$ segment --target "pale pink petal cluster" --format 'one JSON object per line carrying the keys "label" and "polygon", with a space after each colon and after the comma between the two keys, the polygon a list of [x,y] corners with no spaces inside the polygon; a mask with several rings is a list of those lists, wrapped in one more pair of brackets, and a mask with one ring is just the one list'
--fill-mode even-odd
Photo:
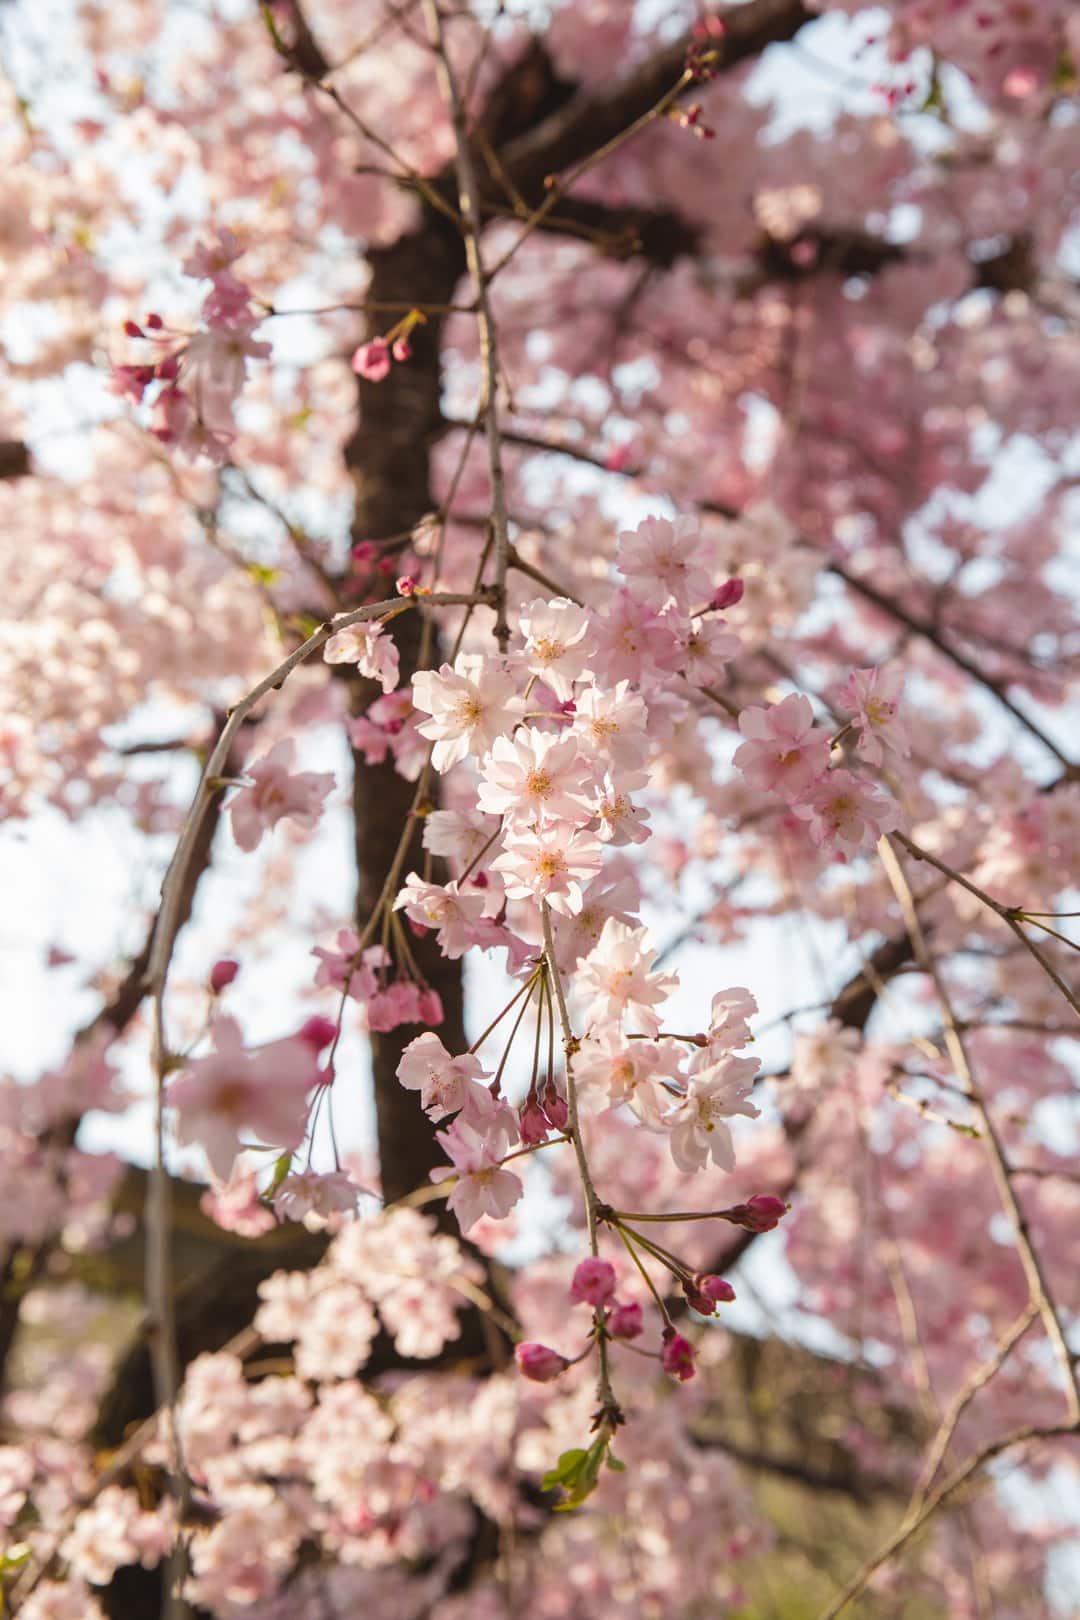
{"label": "pale pink petal cluster", "polygon": [[385,633],[381,624],[373,621],[360,621],[336,632],[327,642],[324,649],[324,660],[332,664],[355,664],[359,674],[381,683],[384,693],[391,693],[399,684],[399,651],[392,637]]}
{"label": "pale pink petal cluster", "polygon": [[482,755],[488,751],[499,737],[513,729],[525,706],[517,692],[514,676],[480,655],[461,655],[453,668],[445,663],[438,672],[428,670],[416,673],[411,681],[413,706],[430,717],[419,724],[420,734],[434,743],[432,762],[437,771],[444,772],[471,754]]}
{"label": "pale pink petal cluster", "polygon": [[242,788],[230,801],[229,808],[234,838],[242,850],[249,852],[256,848],[264,834],[284,818],[290,818],[306,830],[312,829],[320,818],[325,800],[335,785],[332,773],[294,772],[295,744],[287,739],[277,744],[268,754],[247,768],[245,774],[251,784]]}
{"label": "pale pink petal cluster", "polygon": [[902,761],[910,756],[910,739],[900,707],[900,701],[903,685],[903,673],[898,667],[878,667],[853,670],[841,691],[840,700],[852,711],[859,734],[856,746],[859,756],[870,765],[880,767],[884,762],[887,751]]}
{"label": "pale pink petal cluster", "polygon": [[322,1078],[311,1043],[295,1036],[254,1048],[246,1048],[239,1025],[231,1017],[218,1017],[211,1030],[213,1049],[208,1056],[189,1062],[182,1073],[168,1084],[167,1101],[175,1113],[178,1140],[202,1147],[217,1178],[226,1182],[249,1132],[263,1142],[282,1149],[295,1149],[303,1141],[307,1119],[307,1097]]}
{"label": "pale pink petal cluster", "polygon": [[523,657],[525,667],[548,686],[561,703],[571,699],[575,681],[581,678],[587,670],[590,652],[587,637],[590,621],[584,609],[564,598],[538,599],[529,604],[520,616],[519,623],[525,642]]}

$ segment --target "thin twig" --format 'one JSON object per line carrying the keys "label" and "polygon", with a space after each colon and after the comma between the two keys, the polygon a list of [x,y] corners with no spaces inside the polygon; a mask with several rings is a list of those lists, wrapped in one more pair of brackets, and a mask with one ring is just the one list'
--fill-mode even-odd
{"label": "thin twig", "polygon": [[[599,1252],[599,1235],[598,1198],[591,1176],[581,1132],[576,1083],[573,1072],[573,1057],[579,1046],[573,1032],[557,962],[549,907],[546,901],[541,901],[544,937],[544,958],[550,988],[554,993],[564,1050],[568,1114],[568,1134],[572,1141],[582,1184],[590,1251],[595,1257]],[[599,1423],[611,1430],[621,1421],[621,1411],[611,1384],[607,1339],[600,1307],[594,1313],[599,1362],[598,1383]]]}
{"label": "thin twig", "polygon": [[474,286],[483,382],[478,414],[484,421],[491,492],[491,517],[494,533],[495,602],[496,618],[494,632],[501,651],[505,653],[509,640],[506,580],[509,557],[509,527],[498,410],[499,363],[496,330],[488,292],[490,278],[485,268],[480,238],[483,226],[481,194],[469,142],[465,108],[447,52],[438,0],[424,0],[423,10],[432,46],[437,53],[440,77],[450,113],[455,139],[455,162],[467,265]]}
{"label": "thin twig", "polygon": [[911,887],[895,850],[886,836],[878,842],[879,855],[898,901],[917,962],[932,981],[942,1014],[945,1045],[957,1076],[977,1118],[999,1198],[1013,1230],[1017,1253],[1027,1278],[1030,1300],[1035,1304],[1064,1376],[1066,1401],[1072,1424],[1080,1424],[1080,1382],[1051,1287],[1031,1238],[1027,1218],[1014,1187],[1010,1169],[996,1123],[989,1112],[972,1069],[964,1037],[959,1028],[946,985],[925,936]]}

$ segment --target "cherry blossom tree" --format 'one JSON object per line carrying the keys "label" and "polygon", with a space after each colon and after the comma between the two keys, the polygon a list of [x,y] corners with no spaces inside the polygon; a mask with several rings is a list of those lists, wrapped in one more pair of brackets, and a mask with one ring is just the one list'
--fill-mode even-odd
{"label": "cherry blossom tree", "polygon": [[[1075,576],[1080,14],[1064,0],[749,0],[728,4],[498,0],[12,0],[0,16],[5,110],[3,396],[2,832],[14,896],[41,852],[43,905],[11,906],[7,927],[48,988],[28,1048],[3,1085],[0,1336],[4,1601],[29,1620],[204,1614],[217,1620],[765,1616],[1029,1620],[1076,1600],[1067,1549],[1080,1515],[1080,1180],[1076,1173],[1080,768],[1075,762]],[[127,890],[100,911],[91,852],[102,828],[122,849]],[[79,848],[83,870],[64,884],[57,850]]]}

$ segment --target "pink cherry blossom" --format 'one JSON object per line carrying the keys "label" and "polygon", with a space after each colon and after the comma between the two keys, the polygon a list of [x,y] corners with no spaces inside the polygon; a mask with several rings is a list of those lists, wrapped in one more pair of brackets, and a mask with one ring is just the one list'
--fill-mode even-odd
{"label": "pink cherry blossom", "polygon": [[437,929],[440,949],[448,959],[457,960],[479,938],[478,925],[486,910],[486,901],[483,892],[461,892],[456,881],[443,885],[425,882],[415,873],[409,873],[393,904],[395,910],[404,909],[407,916],[415,921]]}
{"label": "pink cherry blossom", "polygon": [[672,601],[684,613],[708,600],[711,582],[703,562],[702,540],[697,520],[682,517],[673,522],[657,517],[646,518],[634,531],[620,534],[617,559],[632,595],[659,611]]}
{"label": "pink cherry blossom", "polygon": [[619,770],[640,771],[649,747],[647,734],[648,714],[644,700],[631,690],[629,681],[621,680],[610,690],[597,686],[587,687],[576,697],[574,727],[589,758],[614,772]]}
{"label": "pink cherry blossom", "polygon": [[650,971],[657,953],[649,944],[647,929],[630,927],[614,918],[609,918],[593,951],[589,953],[576,975],[576,987],[585,1000],[586,1019],[601,1023],[626,1019],[631,1027],[654,1037],[659,1032],[661,1020],[654,1009],[674,990],[676,980],[672,974]]}
{"label": "pink cherry blossom", "polygon": [[486,1076],[482,1063],[473,1053],[452,1057],[436,1034],[429,1031],[420,1035],[407,1046],[397,1069],[398,1080],[407,1089],[420,1091],[422,1105],[432,1119],[439,1120],[466,1107],[473,1093],[485,1092],[485,1088],[475,1083]]}
{"label": "pink cherry blossom", "polygon": [[322,1225],[332,1215],[353,1213],[356,1209],[359,1190],[347,1173],[341,1171],[321,1172],[308,1171],[294,1172],[285,1177],[273,1198],[274,1210],[284,1219],[300,1221],[313,1217]]}
{"label": "pink cherry blossom", "polygon": [[856,751],[869,765],[882,766],[887,751],[900,760],[910,757],[910,739],[900,711],[899,700],[903,685],[903,672],[897,668],[875,668],[854,670],[840,692],[841,702],[853,712],[859,732]]}
{"label": "pink cherry blossom", "polygon": [[514,825],[556,820],[577,824],[588,818],[587,790],[592,773],[575,737],[562,738],[533,728],[524,728],[513,737],[498,736],[483,764],[477,796],[478,806],[487,814],[507,817]]}
{"label": "pink cherry blossom", "polygon": [[523,1187],[518,1176],[500,1165],[508,1144],[502,1133],[497,1131],[494,1136],[482,1136],[473,1126],[458,1117],[447,1130],[436,1133],[454,1168],[435,1168],[431,1178],[439,1183],[453,1174],[458,1178],[447,1199],[448,1206],[457,1217],[462,1231],[467,1231],[483,1216],[504,1220],[522,1195]]}
{"label": "pink cherry blossom", "polygon": [[435,769],[443,773],[470,753],[485,754],[499,736],[511,730],[524,708],[511,675],[490,665],[489,660],[473,655],[461,655],[453,668],[444,664],[439,671],[420,671],[412,677],[414,707],[432,717],[419,725],[419,732],[435,743],[432,758]]}
{"label": "pink cherry blossom", "polygon": [[828,765],[828,733],[814,725],[812,708],[807,697],[793,693],[767,709],[753,707],[743,710],[739,718],[739,729],[747,739],[735,752],[733,762],[755,789],[777,794],[791,802],[807,791],[824,773]]}
{"label": "pink cherry blossom", "polygon": [[277,1148],[298,1148],[304,1136],[307,1118],[307,1097],[319,1077],[312,1048],[299,1038],[289,1038],[255,1048],[246,1048],[240,1028],[233,1018],[219,1017],[212,1027],[213,1050],[208,1056],[189,1062],[182,1074],[168,1084],[168,1104],[176,1111],[178,1140],[203,1147],[218,1179],[227,1180],[248,1131]]}
{"label": "pink cherry blossom", "polygon": [[685,638],[684,647],[685,664],[683,672],[690,685],[701,687],[712,685],[724,678],[726,667],[739,651],[742,644],[738,635],[728,629],[722,620],[711,618],[695,619]]}
{"label": "pink cherry blossom", "polygon": [[720,1169],[731,1171],[735,1166],[734,1146],[727,1120],[736,1116],[756,1118],[760,1111],[747,1098],[759,1065],[758,1059],[730,1057],[717,1064],[712,1064],[689,1075],[685,1100],[677,1106],[672,1118],[670,1145],[673,1158],[679,1169],[690,1172],[701,1170],[711,1158]]}
{"label": "pink cherry blossom", "polygon": [[834,769],[805,792],[792,808],[795,815],[809,823],[810,836],[816,844],[849,856],[872,848],[883,834],[896,827],[898,819],[896,803],[863,777],[842,769]]}
{"label": "pink cherry blossom", "polygon": [[582,608],[562,597],[549,600],[538,599],[529,604],[519,618],[521,631],[525,638],[524,657],[525,667],[543,681],[561,702],[572,698],[574,684],[586,671],[590,654],[586,638],[589,627],[588,615]]}
{"label": "pink cherry blossom", "polygon": [[507,898],[544,900],[556,912],[570,917],[582,909],[584,884],[599,871],[602,861],[602,846],[596,837],[586,831],[568,831],[565,825],[555,824],[514,831],[505,836],[503,852],[492,864],[492,869],[503,877]]}
{"label": "pink cherry blossom", "polygon": [[291,772],[296,746],[290,739],[279,743],[263,758],[246,768],[245,774],[251,785],[243,788],[230,800],[229,809],[234,836],[239,847],[249,852],[255,849],[265,833],[288,816],[308,831],[315,826],[322,812],[323,803],[334,786],[334,776],[328,773]]}
{"label": "pink cherry blossom", "polygon": [[384,693],[392,692],[399,683],[399,651],[392,638],[384,633],[382,625],[377,622],[361,621],[336,632],[327,642],[323,651],[326,663],[355,663],[359,674],[380,682]]}

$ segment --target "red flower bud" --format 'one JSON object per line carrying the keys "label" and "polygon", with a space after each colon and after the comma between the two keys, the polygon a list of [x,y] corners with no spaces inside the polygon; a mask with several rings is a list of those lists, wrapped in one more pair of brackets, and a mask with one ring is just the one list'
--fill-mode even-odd
{"label": "red flower bud", "polygon": [[571,1299],[578,1303],[586,1303],[595,1307],[606,1305],[613,1299],[616,1286],[616,1273],[611,1263],[598,1257],[590,1257],[581,1261],[575,1270],[570,1289]]}
{"label": "red flower bud", "polygon": [[241,969],[239,963],[231,959],[220,959],[212,966],[209,977],[209,983],[212,993],[216,995],[220,993],[235,980]]}
{"label": "red flower bud", "polygon": [[643,1331],[642,1307],[637,1301],[615,1306],[608,1318],[607,1329],[610,1338],[626,1340],[637,1338]]}
{"label": "red flower bud", "polygon": [[525,1377],[538,1382],[550,1382],[559,1376],[569,1364],[566,1358],[551,1348],[535,1342],[519,1344],[516,1349],[516,1357],[520,1371]]}
{"label": "red flower bud", "polygon": [[673,1375],[681,1381],[687,1381],[695,1376],[694,1350],[689,1341],[670,1328],[665,1330],[663,1337],[662,1364],[665,1370]]}
{"label": "red flower bud", "polygon": [[337,1025],[333,1020],[321,1015],[314,1015],[304,1023],[298,1033],[298,1038],[311,1046],[316,1053],[332,1043],[337,1033]]}

